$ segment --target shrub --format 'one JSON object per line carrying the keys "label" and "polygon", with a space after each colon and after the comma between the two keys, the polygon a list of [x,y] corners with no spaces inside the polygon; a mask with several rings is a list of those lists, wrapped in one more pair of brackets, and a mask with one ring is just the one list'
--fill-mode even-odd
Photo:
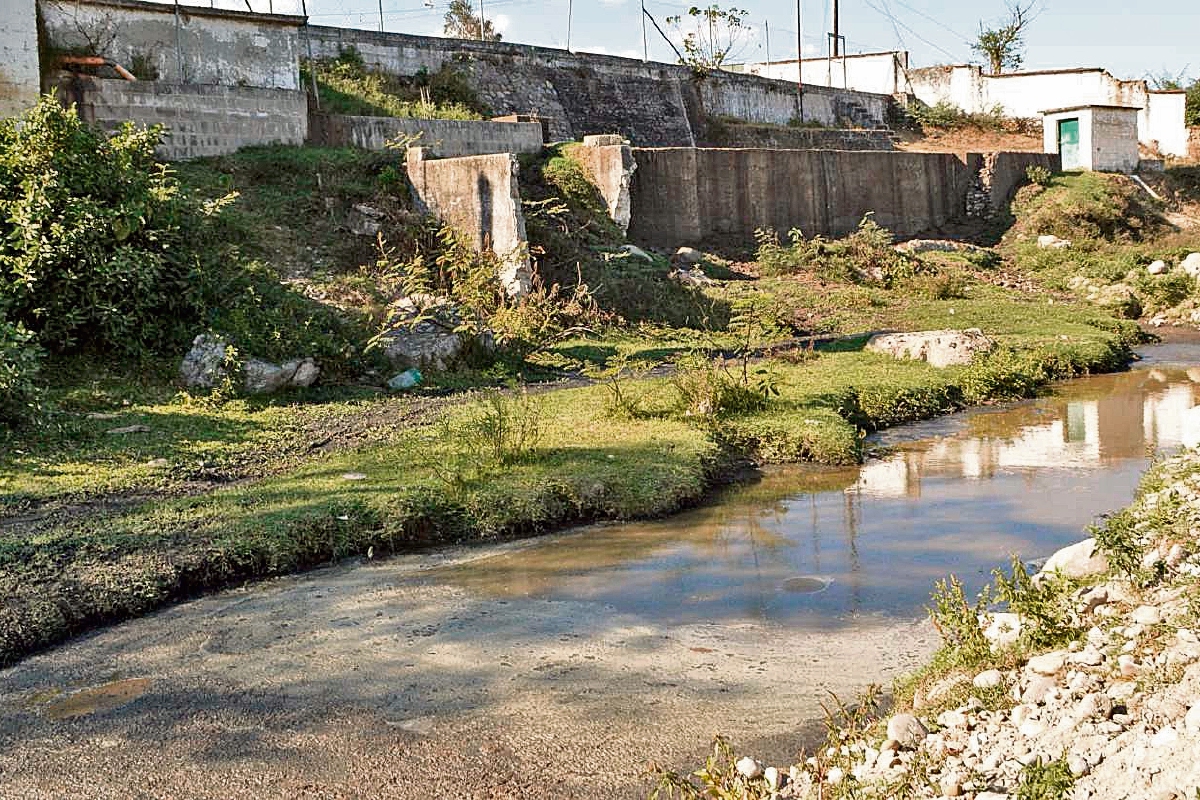
{"label": "shrub", "polygon": [[841,239],[832,240],[819,236],[809,239],[798,229],[789,230],[790,245],[782,245],[774,229],[760,229],[755,232],[757,247],[756,258],[764,274],[793,274],[806,271],[825,281],[868,283],[877,283],[889,287],[930,269],[922,261],[897,252],[893,247],[893,235],[873,220],[871,214],[866,214],[853,233]]}
{"label": "shrub", "polygon": [[359,52],[353,46],[342,50],[337,58],[306,61],[301,68],[303,85],[310,87],[315,76],[321,109],[327,113],[410,118],[471,120],[480,119],[485,109],[464,76],[446,65],[433,75],[424,69],[411,79],[368,70]]}
{"label": "shrub", "polygon": [[153,160],[161,129],[138,129],[128,124],[109,139],[48,96],[21,118],[0,123],[0,216],[10,229],[0,241],[0,298],[9,319],[36,333],[42,346],[59,353],[86,345],[138,355],[184,339],[200,305],[195,282],[201,252],[206,248],[206,220],[221,204],[205,206],[186,198],[167,169]]}
{"label": "shrub", "polygon": [[0,428],[13,426],[29,419],[37,413],[39,391],[34,381],[41,366],[42,351],[35,342],[33,334],[19,325],[11,324],[0,318]]}
{"label": "shrub", "polygon": [[1026,176],[1028,181],[1032,184],[1044,187],[1048,186],[1051,180],[1052,174],[1048,168],[1040,165],[1029,165],[1026,169]]}

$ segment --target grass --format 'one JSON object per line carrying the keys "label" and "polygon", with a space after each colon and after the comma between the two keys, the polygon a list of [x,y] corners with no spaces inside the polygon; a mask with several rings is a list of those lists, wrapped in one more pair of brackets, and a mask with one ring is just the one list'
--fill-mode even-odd
{"label": "grass", "polygon": [[450,67],[444,67],[432,75],[426,71],[414,77],[405,77],[367,70],[361,57],[354,48],[348,48],[337,59],[323,59],[304,62],[301,69],[302,84],[308,87],[315,78],[321,111],[330,114],[432,119],[473,120],[483,119],[486,110],[463,76]]}

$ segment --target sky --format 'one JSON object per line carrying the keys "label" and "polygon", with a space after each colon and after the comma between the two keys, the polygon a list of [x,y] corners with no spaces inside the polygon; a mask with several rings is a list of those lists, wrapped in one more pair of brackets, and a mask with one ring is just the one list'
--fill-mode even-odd
{"label": "sky", "polygon": [[[1024,70],[1103,66],[1118,77],[1128,79],[1164,76],[1200,77],[1200,5],[1194,0],[1157,0],[1144,6],[1127,0],[1038,0],[1037,16],[1027,29]],[[980,61],[969,47],[981,24],[999,22],[1005,15],[1004,0],[840,0],[841,33],[846,37],[848,53],[907,49],[912,67]],[[641,58],[643,50],[640,0],[483,0],[483,11],[507,41],[563,48],[567,45],[569,10],[571,49]],[[750,36],[735,61],[766,60],[769,28],[770,58],[776,60],[796,57],[797,10],[795,0],[732,0],[719,3],[723,9],[734,4],[746,10]],[[424,35],[440,35],[448,0],[381,0],[385,30]],[[312,24],[379,29],[379,0],[305,0]],[[805,56],[825,55],[832,0],[801,0]],[[686,12],[692,3],[681,0],[645,0],[645,8],[664,26],[665,17]],[[256,11],[299,12],[301,0],[249,0]],[[652,60],[675,61],[671,47],[650,27],[648,52]],[[245,8],[246,0],[216,0],[218,6]]]}

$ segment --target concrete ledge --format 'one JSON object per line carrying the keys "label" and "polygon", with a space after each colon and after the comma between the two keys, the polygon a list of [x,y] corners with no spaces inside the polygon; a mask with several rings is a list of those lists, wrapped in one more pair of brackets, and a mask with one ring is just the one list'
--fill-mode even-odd
{"label": "concrete ledge", "polygon": [[315,114],[309,116],[309,143],[330,146],[353,146],[371,150],[383,150],[387,142],[402,136],[420,136],[414,144],[429,150],[438,157],[472,156],[499,153],[531,154],[540,152],[543,146],[543,128],[539,122],[502,122],[471,120],[447,120]]}

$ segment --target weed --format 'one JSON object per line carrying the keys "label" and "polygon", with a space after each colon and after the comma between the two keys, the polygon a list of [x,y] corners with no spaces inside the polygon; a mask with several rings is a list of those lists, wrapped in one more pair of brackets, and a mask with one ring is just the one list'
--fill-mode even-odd
{"label": "weed", "polygon": [[1021,771],[1013,800],[1066,800],[1070,795],[1070,791],[1074,784],[1074,779],[1064,754],[1057,759],[1047,762],[1038,759],[1024,766]]}
{"label": "weed", "polygon": [[1070,603],[1072,584],[1070,580],[1056,575],[1045,577],[1035,583],[1021,560],[1015,556],[1011,560],[1010,574],[1006,575],[1000,568],[993,571],[996,599],[1006,604],[1008,609],[1023,620],[1020,635],[1021,642],[1027,649],[1042,650],[1065,645],[1080,634],[1080,627],[1072,621]]}
{"label": "weed", "polygon": [[1052,172],[1047,168],[1040,165],[1032,164],[1026,167],[1026,178],[1032,184],[1044,187],[1049,186],[1052,175]]}
{"label": "weed", "polygon": [[302,84],[310,87],[315,77],[321,109],[324,113],[414,118],[471,120],[482,118],[483,107],[463,76],[447,65],[431,76],[427,71],[413,78],[403,78],[376,71],[368,71],[361,56],[354,47],[343,49],[337,58],[306,61],[301,65]]}
{"label": "weed", "polygon": [[992,656],[991,647],[980,626],[980,618],[987,608],[989,596],[985,590],[973,606],[966,599],[962,583],[953,573],[945,579],[938,581],[931,596],[932,605],[927,609],[932,623],[943,639],[943,662],[963,667],[969,667],[984,663]]}
{"label": "weed", "polygon": [[650,774],[659,780],[649,796],[649,800],[727,800],[768,800],[775,795],[764,778],[746,778],[736,769],[736,757],[732,748],[723,737],[718,736],[714,738],[712,753],[707,757],[704,767],[687,776],[655,766],[651,767]]}
{"label": "weed", "polygon": [[635,389],[635,381],[645,376],[654,366],[654,362],[631,358],[627,352],[622,352],[606,360],[602,368],[593,367],[585,370],[585,374],[601,383],[608,392],[607,414],[615,418],[632,419],[642,415],[645,392]]}
{"label": "weed", "polygon": [[480,403],[461,423],[457,432],[458,438],[473,460],[508,466],[527,461],[534,455],[541,437],[540,409],[535,399],[523,390],[518,393],[506,394],[496,391],[488,392]]}

